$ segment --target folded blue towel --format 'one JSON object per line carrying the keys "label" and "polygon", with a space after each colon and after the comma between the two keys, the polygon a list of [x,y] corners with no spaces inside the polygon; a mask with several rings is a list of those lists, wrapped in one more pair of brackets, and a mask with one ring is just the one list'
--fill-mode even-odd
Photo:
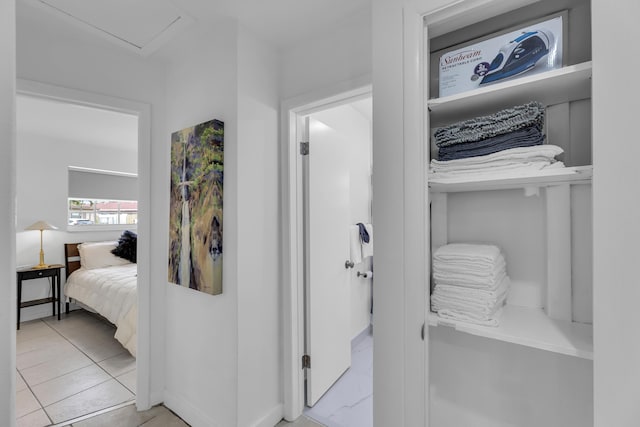
{"label": "folded blue towel", "polygon": [[473,157],[491,154],[513,148],[540,145],[544,143],[545,137],[536,124],[507,134],[503,134],[478,141],[458,144],[440,147],[438,151],[438,160],[445,161]]}
{"label": "folded blue towel", "polygon": [[537,102],[530,102],[530,103],[505,109],[487,116],[478,117],[446,126],[437,130],[434,134],[434,139],[437,146],[441,148],[445,146],[477,141],[503,134],[507,134],[532,125],[538,126],[541,131],[544,120],[545,110],[543,105]]}

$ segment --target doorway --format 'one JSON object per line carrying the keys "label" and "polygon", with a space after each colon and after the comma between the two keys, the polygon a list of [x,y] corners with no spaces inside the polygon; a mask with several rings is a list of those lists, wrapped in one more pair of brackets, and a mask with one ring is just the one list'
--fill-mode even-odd
{"label": "doorway", "polygon": [[[130,361],[131,357],[113,357],[98,361],[108,351],[114,351],[115,345],[109,348],[92,346],[88,344],[84,347],[71,336],[84,329],[84,335],[89,334],[94,341],[102,341],[88,331],[83,325],[96,328],[106,333],[104,341],[110,341],[108,329],[113,327],[102,319],[83,311],[74,313],[59,323],[51,318],[36,320],[30,333],[24,328],[27,335],[41,335],[48,339],[55,339],[65,351],[73,353],[79,363],[77,367],[69,366],[63,367],[81,376],[89,371],[106,380],[95,385],[98,390],[112,384],[116,386],[122,385],[125,390],[118,389],[121,399],[135,398],[139,410],[149,408],[149,352],[150,341],[145,320],[148,315],[149,288],[148,284],[149,270],[147,256],[143,255],[137,262],[138,323],[137,356],[128,366],[134,368],[124,373],[125,366],[117,367],[118,363]],[[146,190],[149,182],[147,165],[150,151],[150,111],[148,105],[120,99],[18,79],[17,86],[17,99],[29,99],[27,104],[18,102],[18,115],[23,114],[27,109],[20,110],[21,104],[33,107],[48,107],[57,104],[71,108],[102,111],[107,115],[133,117],[134,123],[133,134],[136,156],[129,164],[138,174],[138,206],[145,207],[137,213],[138,253],[145,254],[149,252],[148,232],[149,222],[147,210],[150,196]],[[56,182],[55,190],[42,192],[43,196],[55,198],[55,202],[46,200],[43,204],[33,203],[34,208],[27,213],[36,215],[49,212],[57,220],[58,232],[50,232],[45,247],[48,262],[63,262],[63,243],[84,241],[117,240],[122,231],[111,231],[105,239],[95,230],[69,230],[64,211],[67,200],[67,178],[68,168],[57,166],[46,174],[42,171],[38,175],[40,179]],[[33,384],[24,384],[18,379],[19,392],[29,391],[34,411],[26,414],[17,411],[17,415],[31,415],[30,422],[45,421],[46,417],[56,422],[46,410],[45,406],[52,406],[52,414],[54,409],[62,409],[59,415],[64,418],[64,409],[59,403],[65,396],[56,394],[53,386],[63,377],[56,374],[55,378],[42,377],[35,371],[44,369],[44,362],[38,369],[34,369],[30,378]],[[68,145],[48,148],[54,154],[37,151],[52,164],[57,160],[71,162],[67,165],[78,166],[77,160],[82,157]],[[18,239],[18,263],[29,263],[29,255],[19,253],[31,249],[31,236]],[[41,144],[41,137],[32,134],[29,138],[34,144]],[[42,351],[36,350],[32,355],[45,357],[48,350],[44,347]],[[34,360],[30,360],[19,366],[27,370]],[[50,376],[56,373],[54,365],[46,374]],[[25,345],[21,342],[18,351],[25,351]],[[32,392],[37,388],[41,395],[42,399]],[[36,150],[29,148],[28,152],[23,152],[27,156]],[[18,182],[18,191],[24,183]],[[79,386],[82,381],[78,381],[73,384]],[[40,406],[39,411],[35,404]],[[133,393],[127,394],[132,389]]]}
{"label": "doorway", "polygon": [[[294,208],[292,220],[287,226],[297,249],[290,251],[290,294],[285,296],[292,308],[291,324],[285,324],[295,335],[285,335],[285,346],[292,356],[284,373],[292,379],[285,389],[285,418],[292,420],[303,414],[330,427],[372,426],[372,297],[373,253],[366,253],[363,258],[358,222],[371,232],[371,243],[366,250],[373,250],[373,234],[371,212],[372,108],[371,87],[364,87],[283,111],[291,122],[290,140],[297,148],[288,180],[291,189],[289,206]],[[299,141],[308,142],[308,155],[300,155]],[[356,257],[353,252],[356,245],[360,254]],[[301,359],[306,367],[300,372]]]}

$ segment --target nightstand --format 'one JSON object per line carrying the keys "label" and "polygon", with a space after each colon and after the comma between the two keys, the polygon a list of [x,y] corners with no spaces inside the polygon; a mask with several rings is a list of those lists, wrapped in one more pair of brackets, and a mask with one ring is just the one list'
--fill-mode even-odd
{"label": "nightstand", "polygon": [[[36,269],[31,267],[17,270],[17,329],[20,330],[20,312],[21,308],[43,304],[52,303],[52,315],[56,315],[56,301],[57,305],[58,320],[60,320],[60,302],[61,298],[60,283],[61,268],[65,267],[60,264],[53,264],[45,268]],[[22,289],[23,281],[33,279],[39,279],[42,278],[50,278],[51,288],[51,297],[21,302],[22,296]]]}

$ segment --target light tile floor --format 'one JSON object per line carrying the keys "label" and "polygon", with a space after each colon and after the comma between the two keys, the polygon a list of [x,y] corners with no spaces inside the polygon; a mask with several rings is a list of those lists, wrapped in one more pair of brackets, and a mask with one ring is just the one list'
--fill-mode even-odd
{"label": "light tile floor", "polygon": [[293,422],[288,422],[283,420],[274,427],[327,427],[303,415]]}
{"label": "light tile floor", "polygon": [[141,426],[148,427],[184,427],[189,425],[165,407],[161,405],[154,407],[147,411],[141,412],[137,412],[135,405],[131,404],[114,410],[79,421],[73,423],[69,426],[76,427],[137,427]]}
{"label": "light tile floor", "polygon": [[[42,427],[50,425],[76,427],[183,427],[188,425],[175,414],[162,405],[138,413],[134,404],[136,384],[136,369],[135,360],[113,337],[115,328],[103,319],[85,311],[79,310],[66,315],[59,321],[54,317],[22,323],[17,335],[17,368],[17,427]],[[301,415],[295,422],[280,421],[276,427],[326,427],[322,424]]]}
{"label": "light tile floor", "polygon": [[370,330],[353,340],[352,345],[352,365],[316,404],[313,408],[306,408],[304,414],[328,427],[373,427],[373,337]]}
{"label": "light tile floor", "polygon": [[[141,412],[136,411],[135,405],[131,404],[81,421],[74,422],[69,426],[76,427],[172,427],[184,427],[188,425],[176,415],[162,405],[154,407],[147,411]],[[325,427],[303,416],[301,416],[294,422],[280,421],[276,427]]]}
{"label": "light tile floor", "polygon": [[113,337],[116,328],[105,320],[83,310],[79,310],[63,316],[60,321],[53,317],[22,323],[16,334],[16,354],[17,377],[16,414],[18,427],[41,427],[63,422],[135,399],[135,378],[136,366],[135,359]]}

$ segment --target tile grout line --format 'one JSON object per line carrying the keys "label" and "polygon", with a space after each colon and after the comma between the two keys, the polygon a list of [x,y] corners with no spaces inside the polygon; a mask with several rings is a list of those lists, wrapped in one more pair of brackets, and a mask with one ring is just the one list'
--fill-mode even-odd
{"label": "tile grout line", "polygon": [[[189,424],[180,417],[173,411],[162,404],[161,404],[166,410],[185,424],[186,426],[191,427],[191,425]],[[138,427],[143,427],[152,421],[160,415],[156,415],[139,425]]]}
{"label": "tile grout line", "polygon": [[[47,323],[46,321],[42,320],[43,322],[73,346],[90,360],[91,360],[93,364],[97,366],[113,379],[117,380],[114,376],[101,366],[98,364],[113,357],[115,357],[122,353],[120,353],[111,357],[104,359],[100,361],[96,361],[81,349],[77,346],[68,338],[61,332],[59,331],[55,328]],[[137,359],[136,361],[136,369],[137,367]],[[74,370],[73,372],[77,371],[78,370]],[[83,368],[78,368],[81,369]]]}
{"label": "tile grout line", "polygon": [[[60,331],[55,328],[42,319],[36,319],[40,322],[43,323],[54,332],[60,336],[86,357],[96,366],[108,375],[109,379],[101,382],[50,404],[45,407],[41,402],[33,391],[31,385],[22,377],[29,390],[38,403],[50,422],[54,423],[46,409],[46,408],[78,394],[84,392],[109,381],[112,379],[114,380],[128,391],[133,394],[134,398],[131,402],[135,403],[136,394],[110,373],[91,357],[76,345]],[[64,376],[88,367],[92,365],[87,365],[58,376],[39,384],[33,385],[33,387],[60,378]],[[71,425],[69,424],[63,424],[68,422],[64,422],[58,425]],[[111,357],[100,361],[102,362],[111,358]],[[127,372],[121,374],[123,375],[132,371],[127,371]],[[37,410],[28,413],[30,414],[37,411]],[[93,415],[98,415],[98,411]],[[23,375],[17,370],[18,374]],[[112,356],[113,358],[120,354]],[[105,408],[104,410],[111,409],[109,408]],[[136,369],[137,367],[137,360],[136,362]],[[32,367],[38,366],[37,364]],[[118,405],[123,405],[122,403]],[[117,409],[117,407],[112,408]]]}
{"label": "tile grout line", "polygon": [[78,392],[72,394],[54,402],[53,402],[46,406],[43,406],[43,410],[47,413],[46,408],[70,398],[76,395],[89,390],[112,380],[114,378],[109,378],[99,383],[95,384],[92,386]]}
{"label": "tile grout line", "polygon": [[[52,419],[49,415],[47,409],[51,406],[73,397],[79,394],[87,391],[97,387],[106,383],[112,380],[114,380],[120,384],[128,391],[134,395],[134,399],[126,402],[120,403],[115,406],[121,405],[124,403],[131,402],[135,403],[135,397],[135,393],[132,393],[129,389],[114,378],[110,376],[111,377],[103,381],[85,389],[79,391],[63,398],[55,402],[53,402],[46,406],[41,407],[43,410],[53,423]],[[62,423],[70,422],[68,421],[63,421]],[[109,409],[110,408],[105,408],[102,410]],[[67,424],[61,424],[64,425],[69,425]]]}
{"label": "tile grout line", "polygon": [[[116,377],[113,377],[113,379],[114,379],[135,396],[137,396],[137,393],[132,390],[125,384]],[[127,373],[131,372],[133,371],[129,371]],[[123,373],[122,375],[124,375]]]}
{"label": "tile grout line", "polygon": [[[94,365],[104,372],[109,376],[109,379],[105,380],[86,389],[79,391],[60,400],[52,403],[46,407],[42,406],[43,410],[52,422],[53,421],[49,415],[46,408],[67,399],[103,384],[109,381],[114,380],[121,385],[128,391],[133,394],[134,398],[133,402],[135,403],[135,399],[136,393],[134,393],[127,387],[119,381],[97,362],[91,357],[81,349],[77,346],[67,337],[63,333],[47,323],[47,322],[43,320],[41,321],[57,333],[68,342],[81,353],[87,357],[92,363]],[[87,368],[92,365],[89,365],[72,371],[68,373],[76,372],[81,369]],[[69,374],[67,373],[54,378],[53,379],[59,378],[63,376]],[[109,358],[100,361],[108,360]],[[111,356],[116,357],[117,355]],[[41,402],[38,400],[39,404]]]}
{"label": "tile grout line", "polygon": [[106,408],[84,415],[59,423],[48,426],[46,427],[59,427],[72,426],[72,424],[92,418],[96,416],[100,415],[123,408],[127,406],[135,404],[135,400],[128,400],[128,401]]}
{"label": "tile grout line", "polygon": [[[48,419],[51,424],[53,421],[45,409],[40,400],[33,391],[31,386],[26,380],[20,371],[16,369],[16,371],[20,376],[25,384],[27,388],[38,404],[40,408],[33,411],[23,415],[21,418],[25,416],[29,415],[38,411],[38,410],[42,410],[45,415]],[[46,323],[44,322],[42,321],[42,323]]]}
{"label": "tile grout line", "polygon": [[[71,345],[77,350],[92,361],[92,363],[97,364],[96,362],[79,348],[63,334],[55,328],[42,319],[37,319],[37,321],[41,322]],[[33,368],[49,362],[47,361],[29,367],[22,370],[24,370]],[[46,382],[61,377],[67,374],[63,374],[56,377],[54,377],[49,380],[45,381]],[[85,367],[80,367],[82,368],[74,369],[68,373],[74,372]],[[38,383],[33,386],[39,385]],[[42,338],[41,336],[37,338]]]}

